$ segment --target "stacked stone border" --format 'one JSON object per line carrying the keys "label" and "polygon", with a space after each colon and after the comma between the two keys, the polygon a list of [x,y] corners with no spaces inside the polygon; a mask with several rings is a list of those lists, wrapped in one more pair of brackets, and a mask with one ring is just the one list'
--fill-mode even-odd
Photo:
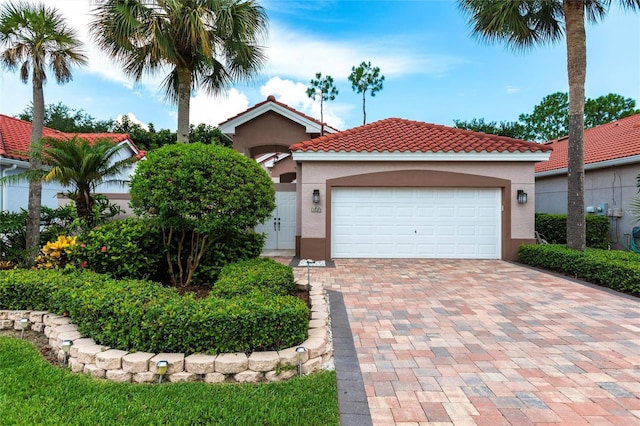
{"label": "stacked stone border", "polygon": [[[24,318],[29,319],[25,329],[43,333],[49,340],[49,345],[58,352],[59,361],[63,359],[62,342],[70,339],[73,343],[69,352],[69,366],[72,372],[85,374],[118,382],[155,383],[159,378],[156,367],[157,361],[164,360],[168,361],[168,370],[162,379],[171,382],[190,382],[201,381],[209,383],[238,382],[274,382],[286,380],[298,374],[299,361],[302,361],[302,373],[307,374],[325,368],[333,363],[333,352],[329,329],[329,308],[323,285],[318,283],[310,283],[309,288],[311,315],[309,323],[308,339],[298,346],[276,351],[254,352],[248,356],[244,353],[229,353],[214,355],[203,354],[165,353],[130,352],[97,344],[93,339],[83,337],[69,318],[41,311],[15,310],[0,310],[0,329],[22,330],[20,320]],[[300,354],[295,349],[301,345],[306,351]],[[307,285],[299,285],[303,290]]]}

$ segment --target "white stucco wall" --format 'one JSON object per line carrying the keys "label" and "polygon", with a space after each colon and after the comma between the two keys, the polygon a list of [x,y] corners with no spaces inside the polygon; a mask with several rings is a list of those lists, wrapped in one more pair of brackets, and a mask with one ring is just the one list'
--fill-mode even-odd
{"label": "white stucco wall", "polygon": [[[606,202],[611,210],[618,209],[622,212],[622,217],[609,216],[610,224],[610,238],[613,248],[620,249],[625,247],[621,244],[626,234],[630,234],[633,227],[640,225],[632,213],[630,204],[638,194],[638,189],[636,185],[636,178],[640,172],[640,165],[627,165],[623,166],[585,170],[585,206],[595,206]],[[535,211],[542,213],[567,214],[567,178],[566,174],[552,176],[537,177],[535,188],[536,192],[535,203]]]}

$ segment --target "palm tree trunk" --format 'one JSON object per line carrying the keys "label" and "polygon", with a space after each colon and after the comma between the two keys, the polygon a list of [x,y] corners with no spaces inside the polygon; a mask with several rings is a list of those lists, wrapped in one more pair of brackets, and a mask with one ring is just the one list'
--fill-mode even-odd
{"label": "palm tree trunk", "polygon": [[584,22],[584,0],[563,0],[566,28],[567,58],[569,93],[569,111],[568,174],[567,238],[567,248],[583,251],[586,246],[586,226],[584,200],[584,104],[586,68],[586,36]]}
{"label": "palm tree trunk", "polygon": [[[40,224],[42,189],[42,183],[38,180],[29,180],[28,206],[28,210],[26,230],[26,242],[27,256],[25,260],[28,266],[32,266],[40,248]],[[42,168],[41,155],[41,141],[43,132],[44,116],[44,99],[42,82],[37,73],[34,73],[33,80],[33,110],[31,130],[29,170],[39,170]]]}
{"label": "palm tree trunk", "polygon": [[188,68],[181,68],[178,69],[178,118],[177,141],[179,143],[189,143],[189,124],[190,106],[191,84],[191,73]]}

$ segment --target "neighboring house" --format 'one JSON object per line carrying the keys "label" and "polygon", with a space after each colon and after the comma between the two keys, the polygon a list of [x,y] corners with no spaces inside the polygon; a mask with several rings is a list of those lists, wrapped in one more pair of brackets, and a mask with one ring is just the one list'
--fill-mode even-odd
{"label": "neighboring house", "polygon": [[[277,183],[277,207],[272,218],[256,230],[267,233],[269,241],[284,239],[295,248],[297,256],[303,259],[326,260],[334,258],[478,258],[515,259],[519,244],[534,242],[534,163],[549,159],[551,147],[504,137],[395,118],[383,120],[341,132],[329,129],[331,134],[314,138],[319,132],[304,127],[301,121],[306,120],[314,126],[320,124],[271,98],[249,110],[251,118],[242,120],[243,114],[232,119],[242,121],[233,134],[224,122],[220,129],[234,140],[234,148],[252,157],[267,152],[285,152],[278,142],[298,138],[290,147],[296,175],[295,183],[287,185],[285,194],[295,189],[295,196],[278,200],[281,191]],[[293,215],[295,226],[288,222]],[[288,221],[284,233],[284,217]],[[312,137],[301,137],[305,133]]]}
{"label": "neighboring house", "polygon": [[[28,170],[28,155],[31,132],[31,123],[8,116],[0,114],[0,176],[2,177]],[[122,150],[118,159],[134,156],[143,157],[145,152],[139,150],[126,134],[104,133],[76,134],[66,133],[45,127],[43,131],[43,137],[49,137],[59,139],[68,140],[76,136],[86,139],[91,142],[100,139],[110,139],[119,144],[124,144],[128,147]],[[16,212],[27,208],[28,198],[28,181],[23,181],[19,183],[10,183],[0,184],[0,210]],[[66,204],[69,200],[61,195],[70,189],[55,183],[43,183],[42,205],[53,208]],[[104,184],[97,188],[97,192],[104,194],[113,202],[118,204],[126,211],[128,207],[129,194],[127,185]],[[135,169],[135,165],[131,165],[119,178],[128,182]]]}
{"label": "neighboring house", "polygon": [[[610,238],[613,248],[622,249],[629,245],[629,238],[633,227],[639,225],[630,210],[630,202],[639,195],[636,180],[640,172],[640,113],[616,121],[585,130],[584,135],[585,189],[586,214],[603,215],[610,219]],[[535,212],[563,214],[567,214],[567,153],[568,137],[563,137],[544,144],[553,148],[553,153],[548,161],[535,164],[536,199]]]}

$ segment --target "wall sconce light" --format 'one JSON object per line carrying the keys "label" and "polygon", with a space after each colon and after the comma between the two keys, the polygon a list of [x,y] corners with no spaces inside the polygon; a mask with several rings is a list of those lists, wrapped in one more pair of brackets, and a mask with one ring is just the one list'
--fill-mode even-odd
{"label": "wall sconce light", "polygon": [[518,191],[517,189],[517,202],[520,204],[526,204],[528,195],[527,194],[524,190],[519,189]]}
{"label": "wall sconce light", "polygon": [[298,372],[299,376],[302,376],[302,370],[303,372],[302,365],[302,357],[306,350],[303,346],[300,346],[296,348],[296,351],[298,359]]}
{"label": "wall sconce light", "polygon": [[318,204],[320,201],[320,193],[319,189],[314,189],[312,195],[313,203]]}
{"label": "wall sconce light", "polygon": [[68,362],[69,353],[72,342],[71,340],[63,340],[61,347],[62,347],[63,353],[63,366],[67,366]]}
{"label": "wall sconce light", "polygon": [[159,376],[158,382],[159,384],[161,383],[164,376],[167,372],[168,368],[168,361],[164,360],[161,360],[157,362],[156,366],[157,368],[157,372]]}
{"label": "wall sconce light", "polygon": [[21,319],[20,319],[21,337],[23,339],[24,331],[26,328],[28,323],[28,319],[27,318],[23,318]]}

